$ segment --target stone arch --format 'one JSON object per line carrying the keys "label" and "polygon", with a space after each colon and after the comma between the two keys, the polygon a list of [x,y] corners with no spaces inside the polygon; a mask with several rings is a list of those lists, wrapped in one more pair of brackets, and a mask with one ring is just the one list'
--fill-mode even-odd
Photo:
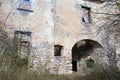
{"label": "stone arch", "polygon": [[98,63],[102,63],[102,59],[104,63],[104,59],[102,58],[105,58],[105,51],[102,45],[97,41],[89,39],[82,39],[84,40],[77,41],[72,48],[72,70],[74,71],[78,71],[79,67],[78,66],[78,62],[79,64],[82,60],[83,61],[85,65],[85,61],[89,59],[93,61],[94,62],[100,64]]}

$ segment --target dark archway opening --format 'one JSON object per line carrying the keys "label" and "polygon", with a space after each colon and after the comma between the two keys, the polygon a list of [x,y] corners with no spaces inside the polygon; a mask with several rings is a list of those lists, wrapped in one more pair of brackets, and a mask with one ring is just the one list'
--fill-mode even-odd
{"label": "dark archway opening", "polygon": [[73,46],[72,51],[72,71],[75,71],[75,73],[78,69],[77,62],[81,60],[83,58],[85,58],[89,56],[93,53],[95,48],[102,48],[102,47],[97,41],[86,39],[79,41]]}

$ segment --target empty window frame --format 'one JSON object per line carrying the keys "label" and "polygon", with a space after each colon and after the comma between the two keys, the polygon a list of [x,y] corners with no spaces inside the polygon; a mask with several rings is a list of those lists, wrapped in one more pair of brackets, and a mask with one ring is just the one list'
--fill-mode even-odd
{"label": "empty window frame", "polygon": [[90,14],[90,10],[91,8],[85,6],[81,6],[82,10],[82,22],[86,23],[90,23],[91,21]]}
{"label": "empty window frame", "polygon": [[29,12],[33,12],[31,2],[33,1],[29,0],[20,0],[19,2],[19,6],[18,10],[27,11]]}
{"label": "empty window frame", "polygon": [[2,2],[0,2],[0,6],[2,6]]}
{"label": "empty window frame", "polygon": [[120,54],[117,54],[117,60],[119,60],[120,62]]}
{"label": "empty window frame", "polygon": [[54,45],[54,56],[61,56],[61,53],[63,46],[59,45]]}
{"label": "empty window frame", "polygon": [[94,60],[90,58],[91,59],[86,60],[86,64],[87,68],[92,68],[96,65],[95,64]]}
{"label": "empty window frame", "polygon": [[14,48],[13,48],[15,52],[16,53],[21,57],[23,58],[28,56],[30,52],[30,47],[31,43],[30,45],[31,39],[31,32],[23,31],[15,31],[14,34]]}
{"label": "empty window frame", "polygon": [[26,1],[31,1],[29,0],[23,0]]}

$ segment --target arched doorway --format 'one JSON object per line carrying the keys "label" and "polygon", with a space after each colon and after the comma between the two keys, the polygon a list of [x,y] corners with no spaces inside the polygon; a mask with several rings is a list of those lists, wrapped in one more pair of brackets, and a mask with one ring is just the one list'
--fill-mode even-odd
{"label": "arched doorway", "polygon": [[96,41],[88,39],[85,39],[77,42],[76,43],[73,47],[72,50],[72,70],[74,71],[78,71],[80,67],[82,64],[80,64],[82,60],[83,62],[85,65],[85,66],[89,67],[93,67],[92,66],[90,63],[88,66],[87,61],[89,61],[94,64],[95,63],[99,63],[97,64],[102,63],[102,61],[105,56],[105,52],[101,44]]}

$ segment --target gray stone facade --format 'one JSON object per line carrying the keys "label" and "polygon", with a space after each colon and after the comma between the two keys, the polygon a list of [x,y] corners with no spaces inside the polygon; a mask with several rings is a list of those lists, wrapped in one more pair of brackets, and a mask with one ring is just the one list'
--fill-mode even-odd
{"label": "gray stone facade", "polygon": [[[109,4],[113,4],[115,3],[108,2],[101,2],[103,3],[96,2],[92,2],[85,0],[32,0],[23,0],[23,4],[18,0],[1,0],[0,3],[0,22],[5,22],[3,23],[7,24],[5,31],[9,34],[9,37],[13,39],[16,31],[27,32],[31,32],[30,39],[29,38],[30,48],[29,56],[30,60],[30,66],[34,69],[45,68],[46,71],[47,69],[50,73],[57,74],[66,74],[71,73],[75,70],[82,72],[82,71],[87,69],[86,62],[84,61],[91,59],[97,64],[109,64],[109,62],[113,60],[114,61],[119,58],[120,48],[119,44],[114,43],[116,40],[112,37],[114,36],[109,36],[109,35],[105,29],[103,28],[104,24],[107,24],[108,18],[107,20],[108,15],[106,14],[118,14],[120,13],[116,5],[106,5],[109,3]],[[55,56],[55,45],[58,45],[58,47],[60,52],[60,56]],[[118,67],[119,65],[119,61],[117,63]],[[62,49],[60,48],[59,47],[60,46],[62,46]]]}

